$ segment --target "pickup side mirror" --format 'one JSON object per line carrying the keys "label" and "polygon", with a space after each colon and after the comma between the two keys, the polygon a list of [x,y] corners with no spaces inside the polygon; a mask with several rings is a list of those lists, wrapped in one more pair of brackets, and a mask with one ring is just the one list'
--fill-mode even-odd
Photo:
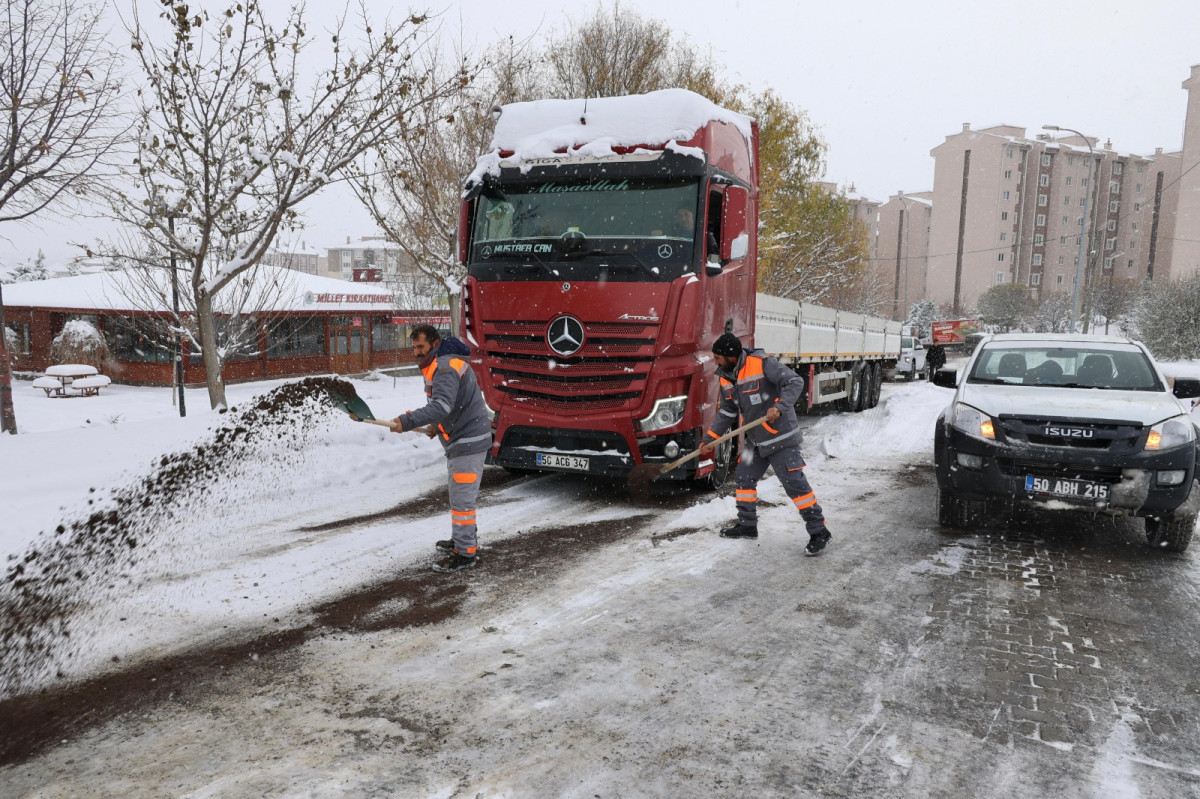
{"label": "pickup side mirror", "polygon": [[953,389],[957,388],[957,379],[958,371],[955,369],[947,369],[943,368],[934,373],[932,382],[938,386]]}
{"label": "pickup side mirror", "polygon": [[1184,399],[1200,397],[1200,380],[1191,378],[1175,378],[1173,386],[1173,393],[1176,398]]}

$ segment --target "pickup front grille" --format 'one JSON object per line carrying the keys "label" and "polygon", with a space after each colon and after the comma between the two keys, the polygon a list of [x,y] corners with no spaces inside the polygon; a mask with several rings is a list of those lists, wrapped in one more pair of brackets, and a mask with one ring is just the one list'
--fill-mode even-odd
{"label": "pickup front grille", "polygon": [[1140,424],[1132,422],[1093,422],[1059,418],[1002,416],[998,420],[1002,434],[1008,443],[1016,445],[1025,444],[1069,450],[1098,451],[1118,453],[1138,452],[1144,429]]}
{"label": "pickup front grille", "polygon": [[1102,483],[1118,483],[1122,477],[1121,467],[1090,465],[1092,464],[1071,464],[1019,458],[999,458],[996,463],[1001,471],[1007,475],[1021,477],[1028,475],[1066,479],[1078,479]]}

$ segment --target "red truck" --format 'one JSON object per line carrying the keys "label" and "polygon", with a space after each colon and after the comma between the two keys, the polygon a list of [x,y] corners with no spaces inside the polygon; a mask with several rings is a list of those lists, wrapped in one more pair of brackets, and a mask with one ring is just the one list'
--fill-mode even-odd
{"label": "red truck", "polygon": [[[751,345],[755,334],[758,176],[757,123],[685,90],[674,89],[627,97],[518,103],[500,108],[492,147],[466,182],[459,224],[459,257],[469,272],[462,293],[461,335],[472,347],[472,364],[494,416],[495,437],[489,461],[515,471],[570,471],[622,477],[639,462],[665,462],[696,448],[714,415],[718,384],[710,345],[727,330]],[[683,465],[665,476],[715,487],[725,481],[736,453],[730,442],[708,459]],[[816,394],[820,400],[851,396],[849,371],[843,382]],[[793,334],[790,349],[800,353]]]}

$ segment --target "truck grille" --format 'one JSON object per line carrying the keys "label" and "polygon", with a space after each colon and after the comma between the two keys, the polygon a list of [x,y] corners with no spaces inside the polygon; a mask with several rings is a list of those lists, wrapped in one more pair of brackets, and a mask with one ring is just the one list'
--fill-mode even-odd
{"label": "truck grille", "polygon": [[1112,483],[1119,482],[1123,475],[1120,467],[1085,464],[1076,464],[1016,458],[998,458],[997,464],[1002,473],[1019,477],[1027,475],[1068,479],[1081,479],[1095,482]]}
{"label": "truck grille", "polygon": [[483,345],[491,386],[508,395],[509,401],[521,406],[553,413],[589,413],[615,410],[641,400],[654,354],[657,325],[584,322],[585,338],[583,349],[569,357],[563,357],[550,350],[545,337],[548,321],[487,321],[483,323]]}

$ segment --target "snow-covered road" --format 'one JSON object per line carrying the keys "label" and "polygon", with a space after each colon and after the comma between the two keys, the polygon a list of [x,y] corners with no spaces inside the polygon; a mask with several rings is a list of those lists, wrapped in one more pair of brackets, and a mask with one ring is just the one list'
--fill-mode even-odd
{"label": "snow-covered road", "polygon": [[[1180,796],[1200,786],[1196,697],[1138,686],[1118,658],[1140,613],[1152,613],[1137,585],[1172,599],[1163,618],[1182,626],[1197,619],[1185,598],[1198,590],[1191,555],[1148,561],[1129,522],[1047,543],[1042,529],[948,538],[935,527],[930,459],[933,422],[949,393],[922,383],[887,386],[879,409],[823,418],[807,431],[808,472],[836,536],[825,556],[804,559],[802,527],[773,477],[762,486],[762,535],[757,542],[721,540],[714,531],[733,516],[733,497],[662,492],[640,505],[618,490],[567,477],[514,478],[489,468],[480,505],[481,567],[464,575],[431,575],[432,541],[444,534],[443,464],[437,444],[331,418],[311,422],[301,438],[284,437],[250,470],[234,469],[205,495],[203,519],[179,519],[168,540],[80,604],[71,621],[74,636],[37,680],[78,703],[68,684],[122,685],[141,678],[144,701],[82,713],[90,718],[0,769],[0,794],[7,796],[617,796],[650,795],[875,796]],[[4,489],[19,524],[2,535],[14,554],[152,466],[155,454],[205,441],[217,419],[171,419],[169,399],[125,388],[115,393],[128,417],[58,431],[38,413],[111,412],[76,401],[17,409],[33,434],[0,443],[6,464],[22,457],[43,474],[13,473]],[[1009,652],[1016,683],[1004,683],[996,654],[1020,614],[1030,630],[1050,630],[1062,682],[1063,731],[1037,706],[1028,653]],[[379,415],[420,403],[418,379],[355,383]],[[1105,630],[1076,594],[1105,587],[1127,615],[1118,631]],[[40,445],[50,440],[93,457],[93,469],[64,467],[57,491],[45,487],[53,463]],[[1190,651],[1191,634],[1138,641],[1169,659]],[[1181,706],[1174,728],[1150,712],[1166,697]],[[166,405],[140,414],[132,410],[154,398]],[[1108,671],[1085,674],[1086,654]]]}

